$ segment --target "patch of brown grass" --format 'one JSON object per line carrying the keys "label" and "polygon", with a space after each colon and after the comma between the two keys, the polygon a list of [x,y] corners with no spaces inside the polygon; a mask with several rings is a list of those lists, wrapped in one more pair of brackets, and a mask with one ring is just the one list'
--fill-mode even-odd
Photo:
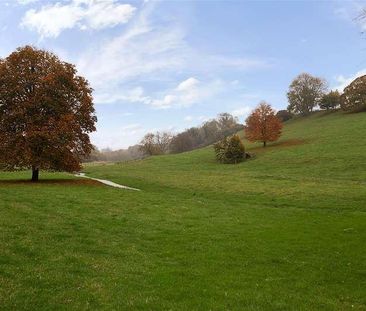
{"label": "patch of brown grass", "polygon": [[37,182],[33,182],[29,180],[20,179],[16,180],[12,180],[0,180],[0,187],[5,186],[14,186],[18,185],[27,186],[48,185],[74,186],[101,186],[101,183],[98,182],[93,180],[87,179],[41,179]]}

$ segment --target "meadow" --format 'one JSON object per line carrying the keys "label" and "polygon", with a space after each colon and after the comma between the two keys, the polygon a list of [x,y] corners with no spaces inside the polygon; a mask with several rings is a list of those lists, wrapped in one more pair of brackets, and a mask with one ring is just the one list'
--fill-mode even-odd
{"label": "meadow", "polygon": [[236,165],[217,164],[212,147],[174,155],[155,156],[143,160],[112,164],[87,164],[83,171],[90,176],[104,179],[143,190],[139,192],[117,189],[67,174],[41,172],[41,181],[38,185],[27,182],[30,172],[0,173],[0,310],[366,310],[366,113],[351,114],[321,112],[286,122],[283,135],[279,141],[263,148],[258,144],[245,143],[248,152],[256,154],[254,158]]}

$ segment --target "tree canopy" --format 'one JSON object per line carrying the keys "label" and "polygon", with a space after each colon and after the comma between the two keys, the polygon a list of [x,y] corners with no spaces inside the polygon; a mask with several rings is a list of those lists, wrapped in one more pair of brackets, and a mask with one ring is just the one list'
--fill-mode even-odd
{"label": "tree canopy", "polygon": [[281,121],[284,122],[290,120],[293,116],[293,114],[286,110],[279,110],[276,114],[277,118]]}
{"label": "tree canopy", "polygon": [[349,85],[344,89],[341,100],[341,106],[342,110],[349,111],[357,111],[366,109],[366,74],[356,79]]}
{"label": "tree canopy", "polygon": [[267,142],[276,141],[280,137],[282,128],[282,124],[280,120],[276,117],[275,112],[270,105],[263,101],[259,105],[248,117],[246,120],[245,131],[245,138],[252,142],[262,142],[265,148]]}
{"label": "tree canopy", "polygon": [[159,155],[167,153],[169,151],[169,147],[173,136],[171,133],[167,132],[159,132],[159,131],[155,133],[148,133],[144,136],[139,145],[139,149],[143,154],[148,156],[155,155]]}
{"label": "tree canopy", "polygon": [[337,91],[331,91],[328,93],[323,95],[323,96],[320,101],[319,106],[322,109],[328,110],[337,108],[340,104],[341,97],[340,93],[336,90]]}
{"label": "tree canopy", "polygon": [[326,90],[327,86],[325,81],[321,78],[312,76],[306,73],[302,73],[295,78],[290,85],[287,95],[289,103],[288,107],[288,111],[292,113],[307,114],[311,112],[320,102]]}
{"label": "tree canopy", "polygon": [[95,131],[95,124],[97,120],[93,104],[92,91],[86,79],[78,75],[75,66],[62,61],[52,53],[29,46],[25,46],[16,50],[6,58],[0,60],[0,165],[2,169],[12,170],[32,168],[33,172],[32,180],[38,180],[38,173],[40,169],[72,172],[80,170],[81,160],[91,152],[92,148],[88,134]]}

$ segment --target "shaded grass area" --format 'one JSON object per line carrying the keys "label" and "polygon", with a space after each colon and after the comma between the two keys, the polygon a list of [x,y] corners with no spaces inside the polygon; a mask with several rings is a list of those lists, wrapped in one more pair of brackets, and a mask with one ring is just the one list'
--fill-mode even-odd
{"label": "shaded grass area", "polygon": [[212,148],[207,148],[183,154],[157,157],[113,165],[87,166],[84,171],[92,176],[139,188],[141,192],[128,191],[92,184],[65,174],[42,174],[42,184],[19,183],[19,179],[29,178],[29,173],[0,173],[0,306],[5,310],[274,310],[366,310],[366,270],[366,189],[365,136],[366,114],[344,115],[337,113],[325,116],[319,114],[287,123],[282,141],[263,150],[247,142],[248,151],[256,153],[256,159],[237,165],[220,165],[215,162]]}

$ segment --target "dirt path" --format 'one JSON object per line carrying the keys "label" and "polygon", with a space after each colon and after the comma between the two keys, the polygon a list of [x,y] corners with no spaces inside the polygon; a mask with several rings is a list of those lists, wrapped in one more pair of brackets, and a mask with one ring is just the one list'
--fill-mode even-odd
{"label": "dirt path", "polygon": [[86,176],[85,173],[78,173],[80,174],[75,174],[75,176],[89,179],[97,181],[108,186],[109,186],[122,189],[128,190],[141,191],[140,189],[129,187],[123,185],[117,184],[113,182],[107,180],[99,179],[94,178]]}

